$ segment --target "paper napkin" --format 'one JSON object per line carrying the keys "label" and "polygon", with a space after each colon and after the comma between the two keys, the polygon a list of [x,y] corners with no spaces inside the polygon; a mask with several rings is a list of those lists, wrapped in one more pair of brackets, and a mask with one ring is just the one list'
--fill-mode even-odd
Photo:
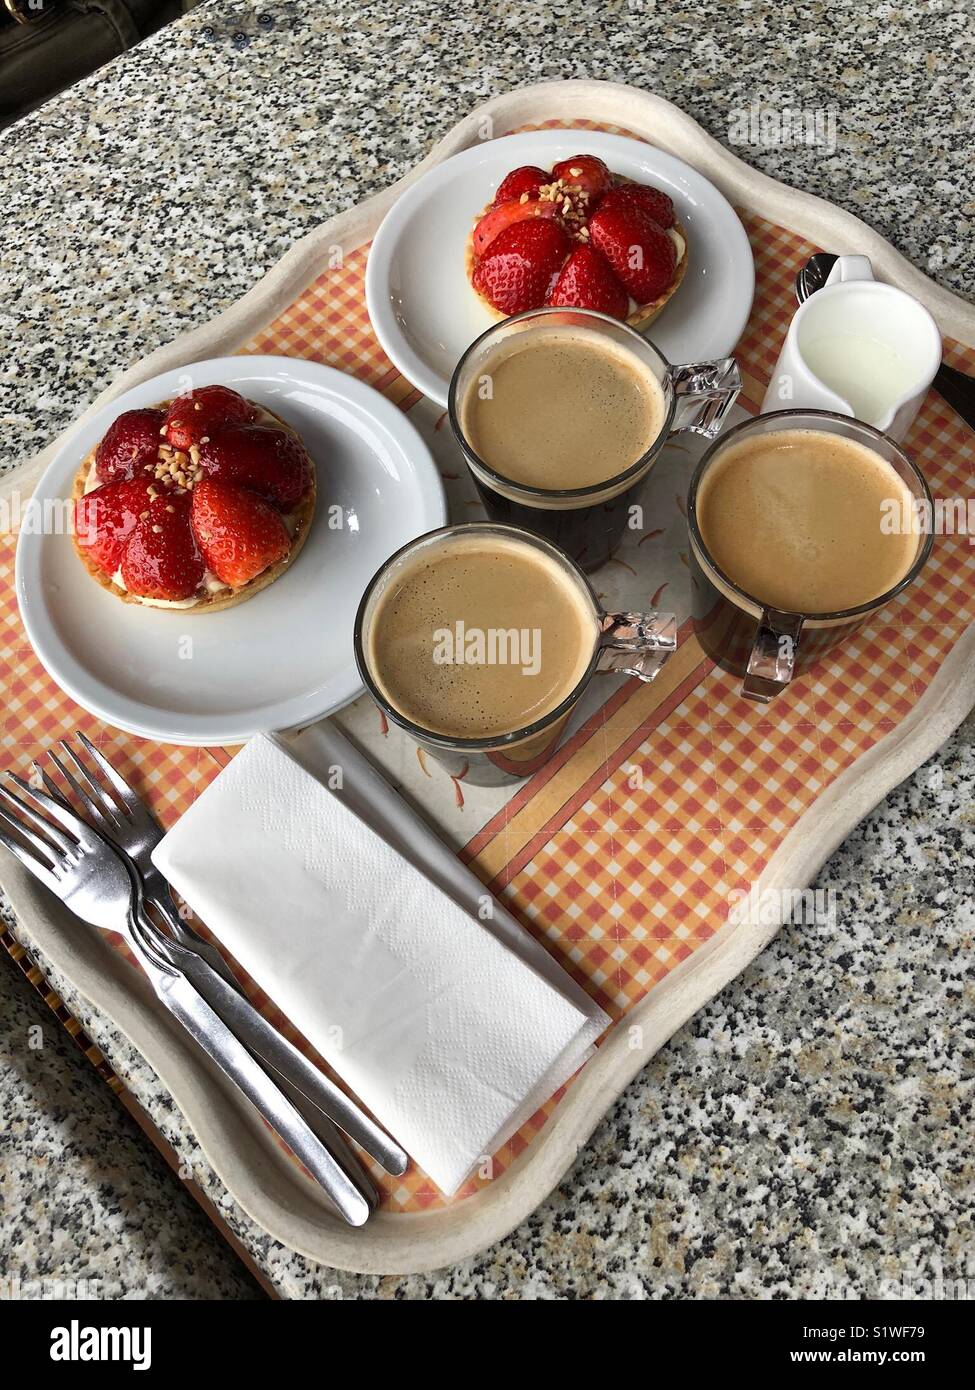
{"label": "paper napkin", "polygon": [[447,1195],[585,1060],[593,1037],[593,1015],[556,988],[404,858],[274,740],[257,736],[233,759],[156,848],[153,861],[220,941]]}

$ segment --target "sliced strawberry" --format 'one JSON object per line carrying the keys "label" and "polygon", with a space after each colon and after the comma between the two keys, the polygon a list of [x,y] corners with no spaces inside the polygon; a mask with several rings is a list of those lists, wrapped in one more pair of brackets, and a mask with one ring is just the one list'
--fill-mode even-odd
{"label": "sliced strawberry", "polygon": [[186,600],[196,593],[204,577],[204,563],[190,527],[190,508],[188,496],[161,495],[150,503],[148,514],[140,517],[125,546],[121,561],[121,576],[126,590],[141,597],[172,601]]}
{"label": "sliced strawberry", "polygon": [[109,576],[116,572],[129,539],[139,521],[141,514],[149,509],[151,480],[141,478],[121,479],[104,484],[79,498],[75,505],[74,516],[75,539],[90,560]]}
{"label": "sliced strawberry", "polygon": [[193,489],[191,518],[193,530],[208,567],[223,582],[235,588],[242,586],[288,554],[291,542],[288,532],[278,512],[260,497],[240,487],[220,481],[203,480]]}
{"label": "sliced strawberry", "polygon": [[624,183],[616,185],[607,191],[600,204],[600,209],[636,207],[665,230],[675,226],[676,216],[674,205],[670,197],[658,189],[634,183]]}
{"label": "sliced strawberry", "polygon": [[562,269],[547,301],[551,306],[572,307],[595,310],[625,320],[629,307],[629,296],[614,274],[607,260],[591,246],[581,244],[572,253]]}
{"label": "sliced strawberry", "polygon": [[220,385],[212,385],[197,389],[174,399],[170,405],[165,418],[166,438],[174,448],[185,450],[224,424],[249,422],[255,419],[257,412],[254,406],[237,392]]}
{"label": "sliced strawberry", "polygon": [[578,155],[553,165],[552,178],[556,180],[560,179],[568,186],[577,186],[589,195],[589,208],[593,208],[612,182],[612,174],[604,162],[596,156],[588,155]]}
{"label": "sliced strawberry", "polygon": [[161,439],[160,431],[164,418],[163,412],[151,409],[138,409],[123,413],[112,423],[96,450],[95,457],[96,476],[103,483],[132,477],[146,464],[155,464]]}
{"label": "sliced strawberry", "polygon": [[256,425],[232,425],[220,429],[199,448],[199,462],[207,477],[249,488],[285,511],[293,511],[310,486],[310,467],[306,452],[296,437],[280,429]]}
{"label": "sliced strawberry", "polygon": [[543,305],[562,266],[572,248],[572,241],[558,223],[547,219],[533,219],[510,226],[498,235],[474,270],[473,285],[498,311],[507,316]]}
{"label": "sliced strawberry", "polygon": [[512,201],[494,207],[479,221],[474,230],[472,242],[475,255],[481,257],[502,231],[519,222],[534,218],[554,219],[559,215],[559,205],[550,200],[530,199],[524,202]]}
{"label": "sliced strawberry", "polygon": [[531,200],[537,198],[539,188],[551,181],[551,176],[547,171],[536,166],[521,166],[508,173],[498,187],[493,201],[495,207],[509,201],[519,201],[526,193]]}
{"label": "sliced strawberry", "polygon": [[607,208],[599,207],[590,224],[591,243],[606,257],[617,277],[638,304],[647,304],[657,299],[672,283],[676,262],[676,249],[673,241],[663,229],[633,206],[623,207],[611,205]]}

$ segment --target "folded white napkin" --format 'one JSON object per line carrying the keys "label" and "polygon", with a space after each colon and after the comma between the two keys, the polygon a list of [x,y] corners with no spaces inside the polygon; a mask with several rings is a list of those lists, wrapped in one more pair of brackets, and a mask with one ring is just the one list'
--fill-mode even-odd
{"label": "folded white napkin", "polygon": [[276,741],[261,736],[248,743],[153,851],[154,862],[216,936],[445,1193],[452,1194],[481,1159],[491,1154],[583,1062],[606,1019],[599,1009],[580,1006],[575,985],[560,991],[406,860]]}

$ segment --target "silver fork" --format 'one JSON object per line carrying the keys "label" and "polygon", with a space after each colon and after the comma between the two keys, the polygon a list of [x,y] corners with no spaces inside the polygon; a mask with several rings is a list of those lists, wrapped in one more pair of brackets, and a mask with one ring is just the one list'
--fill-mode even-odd
{"label": "silver fork", "polygon": [[24,792],[44,812],[43,816],[5,787],[0,787],[0,842],[79,918],[102,929],[125,932],[158,998],[302,1161],[349,1224],[362,1225],[371,1213],[369,1203],[336,1159],[238,1039],[167,956],[160,944],[138,921],[141,892],[139,881],[116,851],[60,801],[22,783]]}
{"label": "silver fork", "polygon": [[[267,1066],[316,1134],[333,1149],[333,1154],[358,1181],[371,1203],[376,1204],[375,1188],[335,1131],[337,1126],[394,1176],[404,1173],[409,1162],[406,1152],[261,1015],[244,995],[219,953],[182,921],[170,897],[168,883],[150,859],[151,849],[163,834],[144,805],[104,756],[80,733],[76,736],[125,804],[125,814],[66,740],[60,745],[88,787],[88,791],[51,749],[46,754],[100,832],[132,860],[145,890],[141,864],[149,863],[155,895],[151,902],[162,915],[175,940],[166,943],[171,959],[243,1043]],[[34,765],[50,795],[65,805],[63,795],[37,761]],[[23,790],[30,790],[29,784],[10,772],[6,774]],[[144,918],[142,924],[154,929],[151,919]],[[222,965],[219,971],[211,963],[214,958]]]}
{"label": "silver fork", "polygon": [[[176,911],[168,882],[151,859],[151,851],[165,834],[141,799],[99,750],[83,733],[77,731],[74,736],[116,795],[109,794],[67,741],[61,740],[60,745],[90,789],[90,796],[50,749],[47,755],[59,770],[102,835],[114,843],[132,860],[141,879],[144,899],[164,915],[167,925],[177,942],[196,953],[230,984],[239,990],[239,984],[220,952],[193,929]],[[44,771],[35,760],[34,766],[43,778]]]}

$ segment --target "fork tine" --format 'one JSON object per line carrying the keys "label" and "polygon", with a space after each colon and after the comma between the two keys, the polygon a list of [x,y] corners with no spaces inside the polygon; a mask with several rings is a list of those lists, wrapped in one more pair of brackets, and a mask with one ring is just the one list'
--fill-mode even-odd
{"label": "fork tine", "polygon": [[82,732],[76,731],[75,736],[89,754],[117,794],[132,818],[141,813],[145,814],[145,808],[141,800],[105,757]]}
{"label": "fork tine", "polygon": [[47,772],[36,759],[31,764],[32,770],[40,779],[49,795],[58,799],[66,802],[65,793],[53,780]]}
{"label": "fork tine", "polygon": [[[76,844],[7,788],[0,785],[0,800],[15,807],[13,817],[6,811],[8,819],[13,819],[19,829],[21,821],[25,820],[53,842],[63,854],[74,856],[77,852]],[[23,834],[38,845],[42,844],[25,828]],[[57,857],[49,844],[46,851],[50,857]]]}
{"label": "fork tine", "polygon": [[[58,882],[48,866],[35,858],[24,846],[0,828],[0,843],[12,854],[33,874],[52,891],[59,892]],[[18,834],[32,840],[34,837],[0,807],[0,822],[13,825]]]}
{"label": "fork tine", "polygon": [[[91,836],[94,832],[67,807],[61,800],[35,788],[18,775],[8,771],[5,775],[46,812],[68,830],[80,844],[90,843]],[[74,851],[75,847],[71,845],[69,852]],[[10,792],[6,791],[7,797],[11,796]]]}
{"label": "fork tine", "polygon": [[96,773],[79,757],[75,749],[65,740],[61,740],[61,746],[83,778],[85,783],[105,814],[112,819],[115,826],[122,826],[127,818],[125,810],[121,807],[117,799],[113,798],[99,780]]}
{"label": "fork tine", "polygon": [[[60,773],[63,779],[76,795],[87,813],[99,828],[110,835],[113,827],[99,805],[95,802],[69,769],[63,764],[52,749],[47,749],[47,756],[49,760]],[[38,769],[45,786],[50,794],[60,797],[61,793],[59,789],[37,762],[33,765]],[[85,771],[75,758],[68,744],[62,740],[61,745],[66,755],[70,756],[83,773]],[[86,776],[86,780],[91,785],[90,780]]]}

